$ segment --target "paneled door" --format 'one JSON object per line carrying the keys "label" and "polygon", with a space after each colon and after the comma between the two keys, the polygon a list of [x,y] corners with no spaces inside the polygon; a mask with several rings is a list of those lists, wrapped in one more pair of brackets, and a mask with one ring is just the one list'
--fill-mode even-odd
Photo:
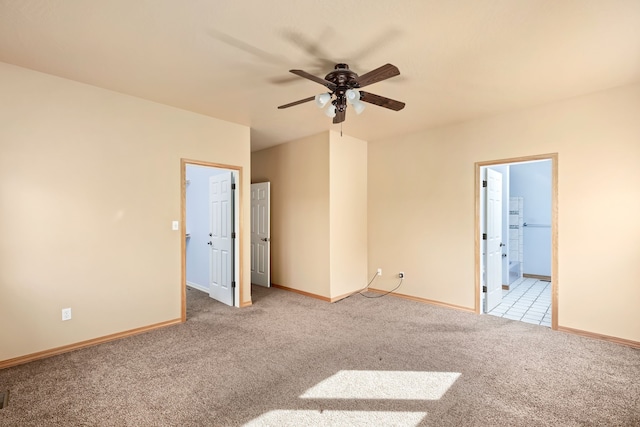
{"label": "paneled door", "polygon": [[502,174],[489,168],[486,168],[486,185],[485,221],[486,240],[485,259],[485,284],[487,289],[485,301],[485,312],[488,312],[497,306],[502,301],[502,248],[503,244],[502,235]]}
{"label": "paneled door", "polygon": [[232,172],[228,171],[209,178],[210,229],[209,242],[211,254],[210,261],[210,287],[209,291],[210,297],[230,306],[234,305],[234,276],[233,241],[232,234],[234,229],[233,222],[233,207],[234,203],[233,196]]}
{"label": "paneled door", "polygon": [[270,270],[270,182],[251,184],[251,282],[261,286],[270,287],[271,283]]}

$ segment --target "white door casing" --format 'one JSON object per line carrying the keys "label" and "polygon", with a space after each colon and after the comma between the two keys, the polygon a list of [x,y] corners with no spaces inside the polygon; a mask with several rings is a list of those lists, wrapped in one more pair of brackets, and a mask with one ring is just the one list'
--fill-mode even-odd
{"label": "white door casing", "polygon": [[234,230],[233,219],[233,207],[232,172],[228,171],[209,177],[210,231],[210,284],[209,293],[211,297],[227,305],[234,306],[234,290],[233,286],[234,276],[234,254],[232,234]]}
{"label": "white door casing", "polygon": [[502,298],[502,248],[503,244],[502,235],[502,174],[487,167],[485,179],[487,183],[486,189],[485,216],[484,214],[485,222],[486,244],[484,260],[485,262],[485,285],[487,289],[485,297],[485,312],[489,312],[501,302]]}
{"label": "white door casing", "polygon": [[270,182],[251,184],[251,282],[261,286],[270,287],[271,283],[270,274]]}

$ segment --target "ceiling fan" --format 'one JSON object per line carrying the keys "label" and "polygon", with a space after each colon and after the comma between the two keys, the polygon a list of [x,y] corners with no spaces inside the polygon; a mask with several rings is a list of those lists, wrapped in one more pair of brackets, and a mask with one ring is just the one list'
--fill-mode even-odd
{"label": "ceiling fan", "polygon": [[358,115],[366,108],[362,102],[373,104],[393,110],[398,111],[405,107],[405,103],[363,91],[359,89],[377,82],[399,75],[400,73],[397,67],[391,64],[384,65],[360,76],[349,69],[347,64],[341,63],[335,65],[335,69],[323,78],[317,77],[302,70],[290,70],[291,73],[318,83],[328,88],[330,92],[323,93],[280,106],[277,109],[283,109],[314,100],[319,108],[323,108],[328,105],[325,115],[333,118],[333,123],[342,123],[345,119],[346,109],[348,104],[352,106]]}

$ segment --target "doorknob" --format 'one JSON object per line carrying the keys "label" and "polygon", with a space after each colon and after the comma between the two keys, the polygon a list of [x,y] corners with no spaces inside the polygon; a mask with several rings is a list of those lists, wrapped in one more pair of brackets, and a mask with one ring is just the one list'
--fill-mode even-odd
{"label": "doorknob", "polygon": [[206,244],[211,245],[212,245],[212,242],[210,241]]}
{"label": "doorknob", "polygon": [[268,238],[263,238],[260,240],[267,242],[271,239]]}

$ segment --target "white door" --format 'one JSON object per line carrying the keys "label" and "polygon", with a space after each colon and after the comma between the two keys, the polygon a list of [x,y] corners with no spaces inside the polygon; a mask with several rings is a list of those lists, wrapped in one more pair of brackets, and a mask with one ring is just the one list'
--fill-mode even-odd
{"label": "white door", "polygon": [[233,223],[233,207],[232,172],[228,171],[209,178],[210,226],[210,239],[209,243],[211,252],[210,267],[210,287],[209,291],[210,297],[230,306],[234,304],[234,276],[233,241],[232,234],[234,230]]}
{"label": "white door", "polygon": [[271,283],[270,274],[270,182],[251,184],[251,283],[259,285],[269,287]]}
{"label": "white door", "polygon": [[485,217],[486,249],[485,247],[485,285],[487,289],[485,299],[485,312],[488,312],[500,304],[502,297],[502,199],[502,174],[492,169],[486,168],[486,179],[487,185],[486,190]]}

